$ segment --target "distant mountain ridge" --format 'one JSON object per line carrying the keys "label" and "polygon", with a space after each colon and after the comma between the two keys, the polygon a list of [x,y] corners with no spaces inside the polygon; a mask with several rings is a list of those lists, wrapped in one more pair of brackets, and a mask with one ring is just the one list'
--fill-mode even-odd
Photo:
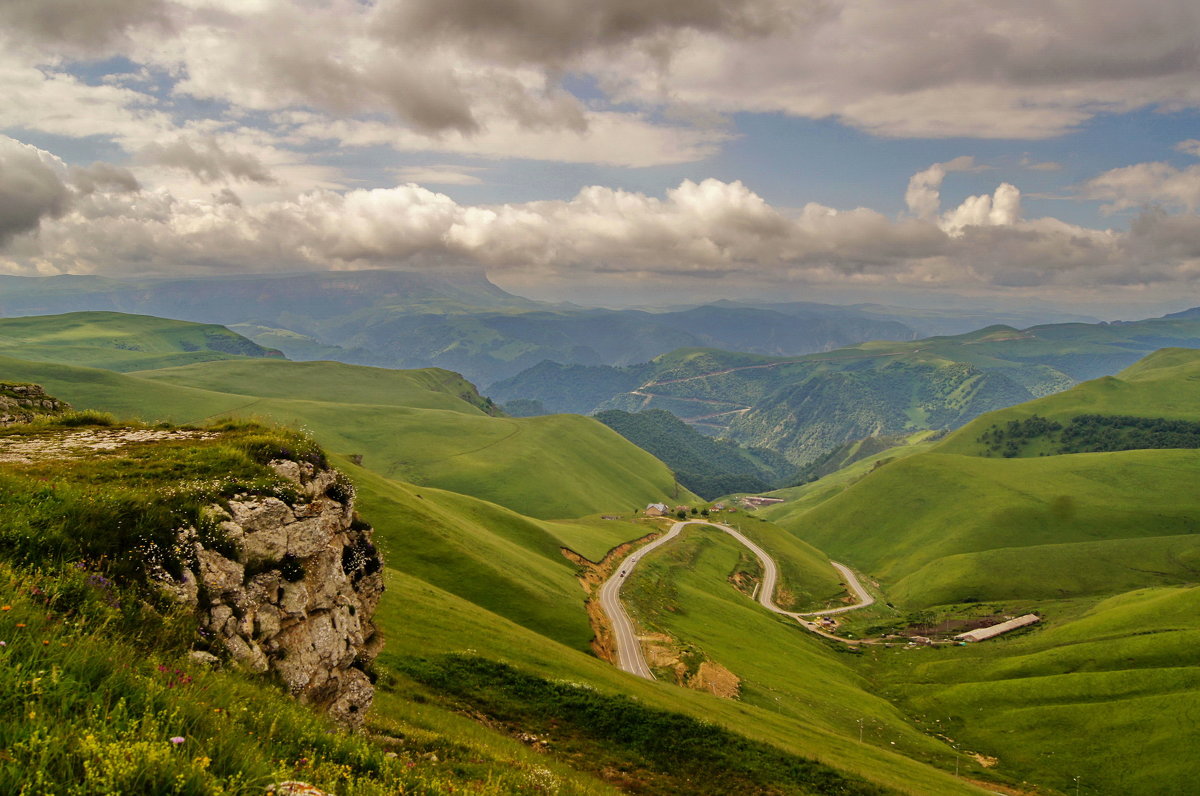
{"label": "distant mountain ridge", "polygon": [[1020,329],[998,324],[966,334],[911,341],[875,341],[826,352],[790,357],[773,357],[710,349],[682,349],[624,369],[545,363],[492,386],[487,392],[500,403],[521,399],[540,401],[547,411],[596,412],[613,409],[633,412],[663,408],[708,433],[727,437],[747,447],[767,448],[784,454],[796,465],[807,465],[845,443],[868,438],[957,428],[980,414],[1058,392],[1084,380],[1115,373],[1151,351],[1167,346],[1200,347],[1200,316],[1108,324],[1053,324]]}
{"label": "distant mountain ridge", "polygon": [[869,340],[911,340],[937,333],[965,331],[999,321],[1031,323],[1065,317],[1060,313],[990,313],[907,309],[874,305],[838,306],[810,302],[762,303],[723,300],[704,305],[657,309],[606,309],[540,302],[513,295],[491,282],[482,269],[458,265],[436,270],[384,270],[211,276],[199,278],[114,278],[86,275],[39,277],[0,276],[0,316],[11,317],[83,311],[111,311],[226,325],[265,347],[277,349],[293,360],[327,359],[349,363],[397,368],[441,367],[459,372],[481,386],[504,380],[546,360],[570,365],[623,366],[640,363],[679,348],[713,348],[776,356],[791,356],[830,350]]}

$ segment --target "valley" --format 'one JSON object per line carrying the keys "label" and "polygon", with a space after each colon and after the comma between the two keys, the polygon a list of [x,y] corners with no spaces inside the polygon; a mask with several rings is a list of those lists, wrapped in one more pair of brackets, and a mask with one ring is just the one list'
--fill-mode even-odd
{"label": "valley", "polygon": [[[1070,453],[1049,447],[1076,416],[1137,417],[1179,422],[1200,416],[1193,389],[1200,353],[1166,348],[1116,374],[979,417],[941,439],[915,438],[902,447],[875,449],[812,482],[768,493],[784,501],[756,509],[720,509],[681,486],[668,466],[594,419],[572,414],[512,419],[459,374],[437,369],[401,371],[329,362],[292,362],[253,347],[236,354],[202,325],[85,313],[60,321],[51,316],[21,320],[22,357],[0,356],[5,381],[39,384],[91,424],[108,412],[154,424],[270,423],[306,429],[353,484],[357,511],[370,520],[386,569],[376,621],[387,640],[376,662],[376,703],[367,726],[413,768],[448,785],[465,770],[493,772],[496,792],[514,792],[531,770],[545,770],[559,792],[747,792],[1066,793],[1078,782],[1082,793],[1182,793],[1187,777],[1187,733],[1171,732],[1197,692],[1186,650],[1199,632],[1189,610],[1200,562],[1191,489],[1198,464],[1185,436],[1175,447]],[[1043,622],[1000,639],[966,646],[915,641],[923,636],[1031,612]],[[686,764],[658,756],[650,739],[610,724],[609,712],[695,740],[697,755]],[[656,390],[706,382],[715,356],[707,352],[663,373]],[[743,354],[716,380],[772,374],[810,362],[763,362]],[[1121,765],[1111,753],[1148,732],[1161,740],[1137,747],[1142,766]],[[1070,726],[1105,725],[1113,740],[1072,746]],[[995,429],[1020,429],[1016,455],[997,455]],[[651,502],[680,507],[685,517],[653,519],[643,513]],[[7,506],[33,488],[0,478]],[[587,574],[601,559],[611,561],[605,581]],[[409,755],[413,748],[437,749],[437,761]],[[854,361],[888,371],[873,354]]]}

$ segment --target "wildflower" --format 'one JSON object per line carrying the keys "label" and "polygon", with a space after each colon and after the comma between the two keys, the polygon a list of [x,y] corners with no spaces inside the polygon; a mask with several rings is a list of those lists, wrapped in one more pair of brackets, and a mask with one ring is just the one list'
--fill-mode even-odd
{"label": "wildflower", "polygon": [[17,623],[16,626],[18,628],[24,628],[27,626],[26,623]]}
{"label": "wildflower", "polygon": [[181,736],[175,736],[168,739],[171,743],[177,746],[182,744],[185,742],[185,738]]}
{"label": "wildflower", "polygon": [[43,640],[43,642],[42,642],[44,646],[49,646],[50,642],[49,640]]}
{"label": "wildflower", "polygon": [[6,641],[4,641],[0,640],[0,647],[5,647],[7,646]]}
{"label": "wildflower", "polygon": [[10,605],[3,605],[5,606],[0,606],[0,610],[4,611],[8,611],[12,610],[12,606]]}

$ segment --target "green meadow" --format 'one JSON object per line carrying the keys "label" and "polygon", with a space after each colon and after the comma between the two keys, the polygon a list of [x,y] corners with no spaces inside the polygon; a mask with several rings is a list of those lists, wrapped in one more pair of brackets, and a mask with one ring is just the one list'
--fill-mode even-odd
{"label": "green meadow", "polygon": [[997,770],[1070,793],[1098,794],[1185,794],[1194,791],[1196,720],[1200,706],[1200,668],[1194,655],[1200,640],[1200,587],[1143,588],[1102,600],[1047,604],[1045,625],[1016,637],[964,648],[882,651],[873,668],[879,687],[905,707],[927,730],[948,736],[958,745],[998,759]]}
{"label": "green meadow", "polygon": [[110,312],[81,312],[60,315],[0,318],[0,355],[9,355],[31,360],[87,366],[122,371],[172,366],[212,360],[280,355],[218,325],[183,322],[154,317]]}
{"label": "green meadow", "polygon": [[657,500],[696,500],[677,484],[666,466],[595,420],[572,415],[519,419],[489,416],[478,406],[485,404],[466,381],[445,371],[392,371],[333,363],[236,360],[129,374],[59,364],[0,358],[5,379],[36,382],[77,408],[95,408],[150,421],[198,423],[225,417],[256,418],[307,429],[330,451],[360,457],[364,467],[383,475],[475,496],[539,518],[570,518],[603,512],[626,513]]}

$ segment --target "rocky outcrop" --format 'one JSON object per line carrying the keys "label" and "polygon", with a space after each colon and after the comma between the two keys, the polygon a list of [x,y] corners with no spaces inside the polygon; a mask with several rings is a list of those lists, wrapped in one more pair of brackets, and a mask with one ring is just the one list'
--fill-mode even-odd
{"label": "rocky outcrop", "polygon": [[360,725],[373,699],[373,688],[366,671],[383,644],[371,620],[383,590],[382,562],[371,540],[372,530],[353,513],[353,488],[338,472],[288,460],[274,460],[269,465],[297,490],[293,502],[267,496],[238,495],[225,506],[210,506],[201,527],[180,530],[175,550],[186,563],[178,579],[159,566],[149,575],[177,600],[193,605],[200,615],[201,633],[212,651],[223,652],[249,671],[276,673],[295,696],[326,709],[333,717],[350,726]]}
{"label": "rocky outcrop", "polygon": [[0,382],[0,426],[32,422],[37,416],[58,414],[70,409],[69,405],[46,394],[41,386],[33,384]]}

